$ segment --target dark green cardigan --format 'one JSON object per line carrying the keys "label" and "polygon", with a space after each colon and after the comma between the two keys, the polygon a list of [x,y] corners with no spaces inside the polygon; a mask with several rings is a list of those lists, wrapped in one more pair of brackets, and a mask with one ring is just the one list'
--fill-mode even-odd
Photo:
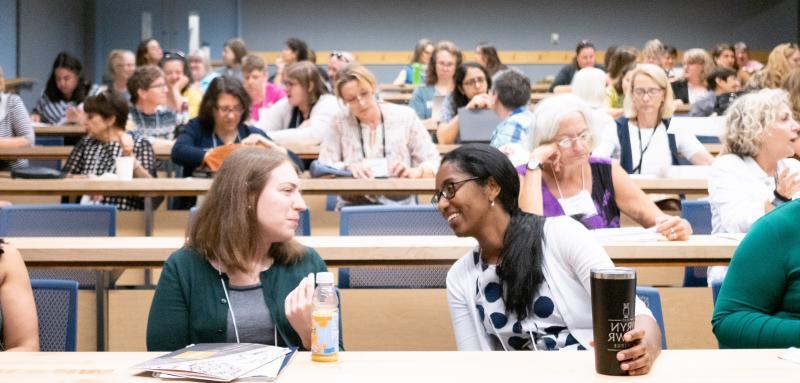
{"label": "dark green cardigan", "polygon": [[720,348],[783,348],[800,346],[800,230],[798,224],[800,213],[800,200],[795,200],[784,204],[764,216],[752,225],[748,233],[736,249],[716,303],[712,323]]}
{"label": "dark green cardigan", "polygon": [[[227,334],[228,305],[219,278],[224,279],[227,287],[229,278],[224,274],[220,275],[205,258],[193,249],[184,247],[171,254],[164,265],[155,293],[150,310],[147,328],[147,347],[149,351],[173,351],[195,343],[226,342]],[[285,297],[309,274],[327,270],[325,263],[313,249],[307,247],[303,256],[297,263],[289,265],[274,264],[260,275],[264,298],[274,324],[277,328],[279,346],[295,346],[303,349],[301,339],[288,322],[284,310]],[[342,349],[342,334],[340,330],[340,348]]]}

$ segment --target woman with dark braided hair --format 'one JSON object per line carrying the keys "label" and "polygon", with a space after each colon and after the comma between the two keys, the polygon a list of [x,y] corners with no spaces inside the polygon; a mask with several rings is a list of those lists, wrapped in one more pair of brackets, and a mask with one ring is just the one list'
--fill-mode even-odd
{"label": "woman with dark braided hair", "polygon": [[[503,153],[489,146],[469,144],[449,152],[444,158],[437,174],[433,201],[457,236],[477,238],[478,247],[457,261],[447,274],[448,299],[458,350],[583,350],[590,346],[592,338],[590,286],[590,268],[614,266],[604,250],[581,224],[567,217],[543,217],[525,213],[518,208],[519,180],[514,167]],[[637,299],[634,329],[624,335],[625,342],[633,342],[634,346],[616,354],[622,369],[633,375],[647,374],[660,351],[661,334],[656,322],[644,304]]]}
{"label": "woman with dark braided hair", "polygon": [[39,351],[38,323],[36,309],[28,274],[23,261],[18,251],[0,239],[0,351]]}

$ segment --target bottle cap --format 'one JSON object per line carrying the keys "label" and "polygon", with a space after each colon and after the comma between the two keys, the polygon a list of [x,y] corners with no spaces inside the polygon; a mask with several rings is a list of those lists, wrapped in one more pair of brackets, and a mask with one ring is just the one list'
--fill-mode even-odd
{"label": "bottle cap", "polygon": [[334,278],[333,273],[329,272],[318,272],[316,275],[316,280],[317,284],[333,284],[334,282]]}
{"label": "bottle cap", "polygon": [[592,268],[590,271],[591,278],[598,279],[606,279],[625,280],[634,279],[636,278],[636,274],[635,270],[631,268],[619,267],[609,267],[607,268]]}

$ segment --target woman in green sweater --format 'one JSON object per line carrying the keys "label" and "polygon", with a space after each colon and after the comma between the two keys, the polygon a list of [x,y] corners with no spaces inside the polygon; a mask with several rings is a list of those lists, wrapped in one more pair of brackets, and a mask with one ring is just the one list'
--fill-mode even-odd
{"label": "woman in green sweater", "polygon": [[800,346],[800,238],[798,234],[797,219],[800,214],[800,201],[794,200],[780,206],[756,222],[736,250],[717,300],[712,321],[713,329],[721,348],[783,348]]}
{"label": "woman in green sweater", "polygon": [[186,245],[172,254],[165,263],[150,309],[147,331],[147,346],[149,351],[173,351],[194,343],[231,342],[257,343],[310,349],[312,298],[314,288],[314,273],[327,270],[325,263],[313,249],[304,247],[292,239],[301,213],[307,207],[300,194],[297,170],[286,155],[275,150],[256,148],[242,148],[230,155],[219,170],[205,200],[190,225]]}

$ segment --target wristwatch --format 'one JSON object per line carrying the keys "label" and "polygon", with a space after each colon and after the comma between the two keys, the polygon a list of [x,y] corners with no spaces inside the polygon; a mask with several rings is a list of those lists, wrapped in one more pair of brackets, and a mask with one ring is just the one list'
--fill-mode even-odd
{"label": "wristwatch", "polygon": [[530,170],[539,170],[543,169],[543,164],[537,160],[535,159],[531,159],[527,164],[527,169]]}

